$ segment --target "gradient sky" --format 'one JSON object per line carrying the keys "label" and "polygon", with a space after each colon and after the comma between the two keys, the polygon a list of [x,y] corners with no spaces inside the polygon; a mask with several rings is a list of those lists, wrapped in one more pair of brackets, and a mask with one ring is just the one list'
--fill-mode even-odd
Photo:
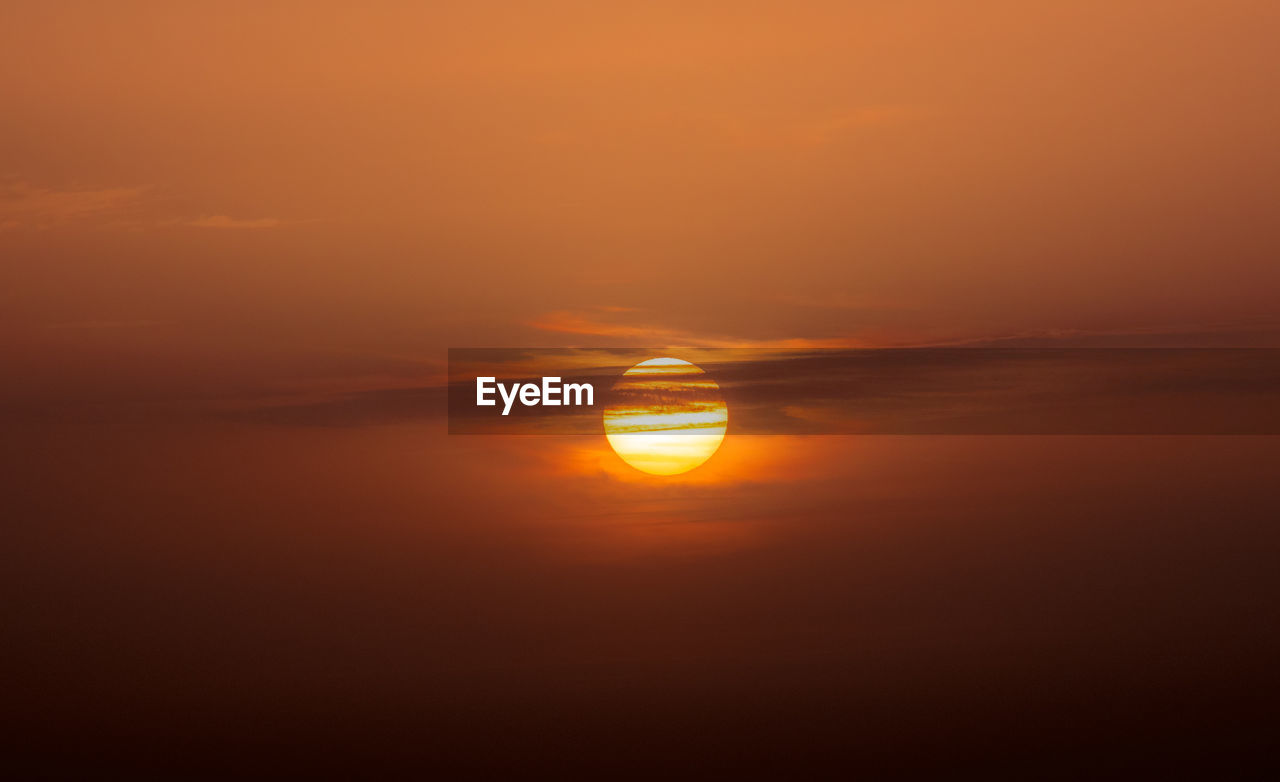
{"label": "gradient sky", "polygon": [[526,752],[565,759],[579,734],[615,751],[644,734],[669,751],[705,729],[708,742],[866,753],[1001,751],[999,736],[1018,730],[1020,753],[1068,753],[1059,719],[1089,725],[1090,748],[1185,746],[1213,713],[1236,715],[1211,746],[1250,740],[1252,699],[1274,683],[1275,438],[729,438],[708,465],[673,480],[635,474],[597,438],[447,437],[440,408],[414,405],[376,417],[285,418],[261,412],[366,394],[433,393],[444,382],[447,347],[686,345],[780,347],[984,344],[1280,345],[1275,303],[1280,286],[1280,103],[1276,99],[1280,5],[1270,0],[703,3],[10,2],[0,7],[0,458],[7,479],[9,644],[23,666],[10,732],[77,757],[180,770],[247,752],[360,744],[372,755],[419,758],[427,734],[448,737],[450,764],[503,763],[478,736],[505,732]]}
{"label": "gradient sky", "polygon": [[[622,343],[663,344],[679,334],[722,341],[819,340],[902,344],[1048,330],[1172,330],[1272,320],[1280,241],[1271,208],[1280,198],[1280,108],[1274,99],[1276,5],[1258,2],[1091,2],[738,4],[650,3],[628,11],[591,3],[490,4],[346,3],[7,3],[0,19],[0,132],[6,347],[124,342],[182,364],[219,357],[347,352],[390,362],[432,360],[447,345]],[[348,376],[351,367],[315,367],[308,371]]]}

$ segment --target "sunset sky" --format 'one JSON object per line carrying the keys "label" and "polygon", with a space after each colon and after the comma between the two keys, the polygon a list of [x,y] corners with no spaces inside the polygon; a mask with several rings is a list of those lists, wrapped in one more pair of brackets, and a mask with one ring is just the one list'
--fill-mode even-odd
{"label": "sunset sky", "polygon": [[0,6],[0,438],[11,685],[17,701],[5,729],[49,768],[216,773],[303,765],[407,763],[442,771],[737,766],[797,772],[797,758],[844,760],[861,769],[1134,762],[1177,749],[1199,759],[1260,747],[1258,713],[1277,690],[1277,437],[734,436],[704,465],[681,476],[647,476],[623,464],[602,436],[447,435],[448,348],[657,347],[803,350],[991,346],[1280,348],[1280,4],[1272,0],[861,2],[9,2]]}

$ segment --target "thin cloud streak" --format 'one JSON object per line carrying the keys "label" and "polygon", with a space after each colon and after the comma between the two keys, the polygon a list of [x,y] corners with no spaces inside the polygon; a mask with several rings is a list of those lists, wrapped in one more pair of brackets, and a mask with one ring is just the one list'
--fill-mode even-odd
{"label": "thin cloud streak", "polygon": [[524,324],[540,331],[588,337],[608,338],[645,346],[661,345],[670,347],[763,348],[833,348],[870,347],[864,341],[851,337],[811,338],[804,337],[758,340],[720,334],[700,333],[645,323],[611,322],[599,316],[596,312],[621,313],[629,314],[637,310],[625,308],[609,308],[608,310],[584,311],[563,310],[550,312]]}
{"label": "thin cloud streak", "polygon": [[26,182],[19,181],[0,189],[0,231],[27,228],[43,230],[68,222],[98,219],[118,213],[136,204],[147,188],[143,187],[69,188],[60,189],[34,186]]}
{"label": "thin cloud streak", "polygon": [[281,219],[267,217],[261,218],[235,218],[225,215],[210,215],[184,221],[180,224],[187,226],[202,228],[242,230],[266,229],[279,227],[285,223]]}

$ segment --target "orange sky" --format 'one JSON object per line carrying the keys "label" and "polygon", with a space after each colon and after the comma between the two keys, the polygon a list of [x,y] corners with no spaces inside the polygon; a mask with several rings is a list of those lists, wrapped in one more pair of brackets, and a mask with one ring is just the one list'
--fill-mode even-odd
{"label": "orange sky", "polygon": [[[459,758],[506,730],[531,747],[624,747],[648,729],[756,746],[969,749],[1020,729],[1027,753],[1070,754],[1056,719],[1163,747],[1183,696],[1197,715],[1242,714],[1280,652],[1266,609],[1274,584],[1276,438],[729,437],[707,465],[673,480],[641,475],[620,463],[601,438],[447,437],[441,416],[447,347],[690,345],[760,348],[959,344],[1024,339],[1076,344],[1279,345],[1280,221],[1279,3],[1269,0],[865,2],[45,2],[8,0],[0,8],[0,451],[12,545],[0,577],[17,595],[6,646],[23,660],[15,731],[33,746],[177,759],[193,744],[226,762],[272,738],[305,755],[355,732],[389,753],[418,751],[420,735],[448,735]],[[384,407],[308,418],[305,405],[366,394]]]}
{"label": "orange sky", "polygon": [[[730,345],[819,339],[844,344],[906,344],[1050,330],[1189,330],[1272,321],[1280,240],[1271,211],[1280,197],[1280,109],[1273,97],[1278,8],[1262,2],[912,3],[650,3],[628,10],[596,3],[472,4],[459,8],[413,3],[7,3],[0,13],[0,252],[4,257],[0,323],[5,351],[121,349],[161,357],[177,371],[223,357],[307,365],[283,371],[326,376],[415,372],[448,345],[604,343],[652,344],[690,338]],[[356,356],[380,369],[338,366]]]}

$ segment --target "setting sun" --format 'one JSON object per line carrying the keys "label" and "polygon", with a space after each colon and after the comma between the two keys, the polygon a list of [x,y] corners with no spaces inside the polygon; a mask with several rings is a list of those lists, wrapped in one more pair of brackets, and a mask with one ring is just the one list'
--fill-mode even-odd
{"label": "setting sun", "polygon": [[627,370],[614,387],[615,399],[604,411],[604,426],[607,438],[614,451],[628,464],[644,472],[657,475],[674,475],[687,472],[706,462],[719,448],[727,429],[728,409],[720,394],[719,386],[696,365],[676,358],[653,358],[639,363]]}

